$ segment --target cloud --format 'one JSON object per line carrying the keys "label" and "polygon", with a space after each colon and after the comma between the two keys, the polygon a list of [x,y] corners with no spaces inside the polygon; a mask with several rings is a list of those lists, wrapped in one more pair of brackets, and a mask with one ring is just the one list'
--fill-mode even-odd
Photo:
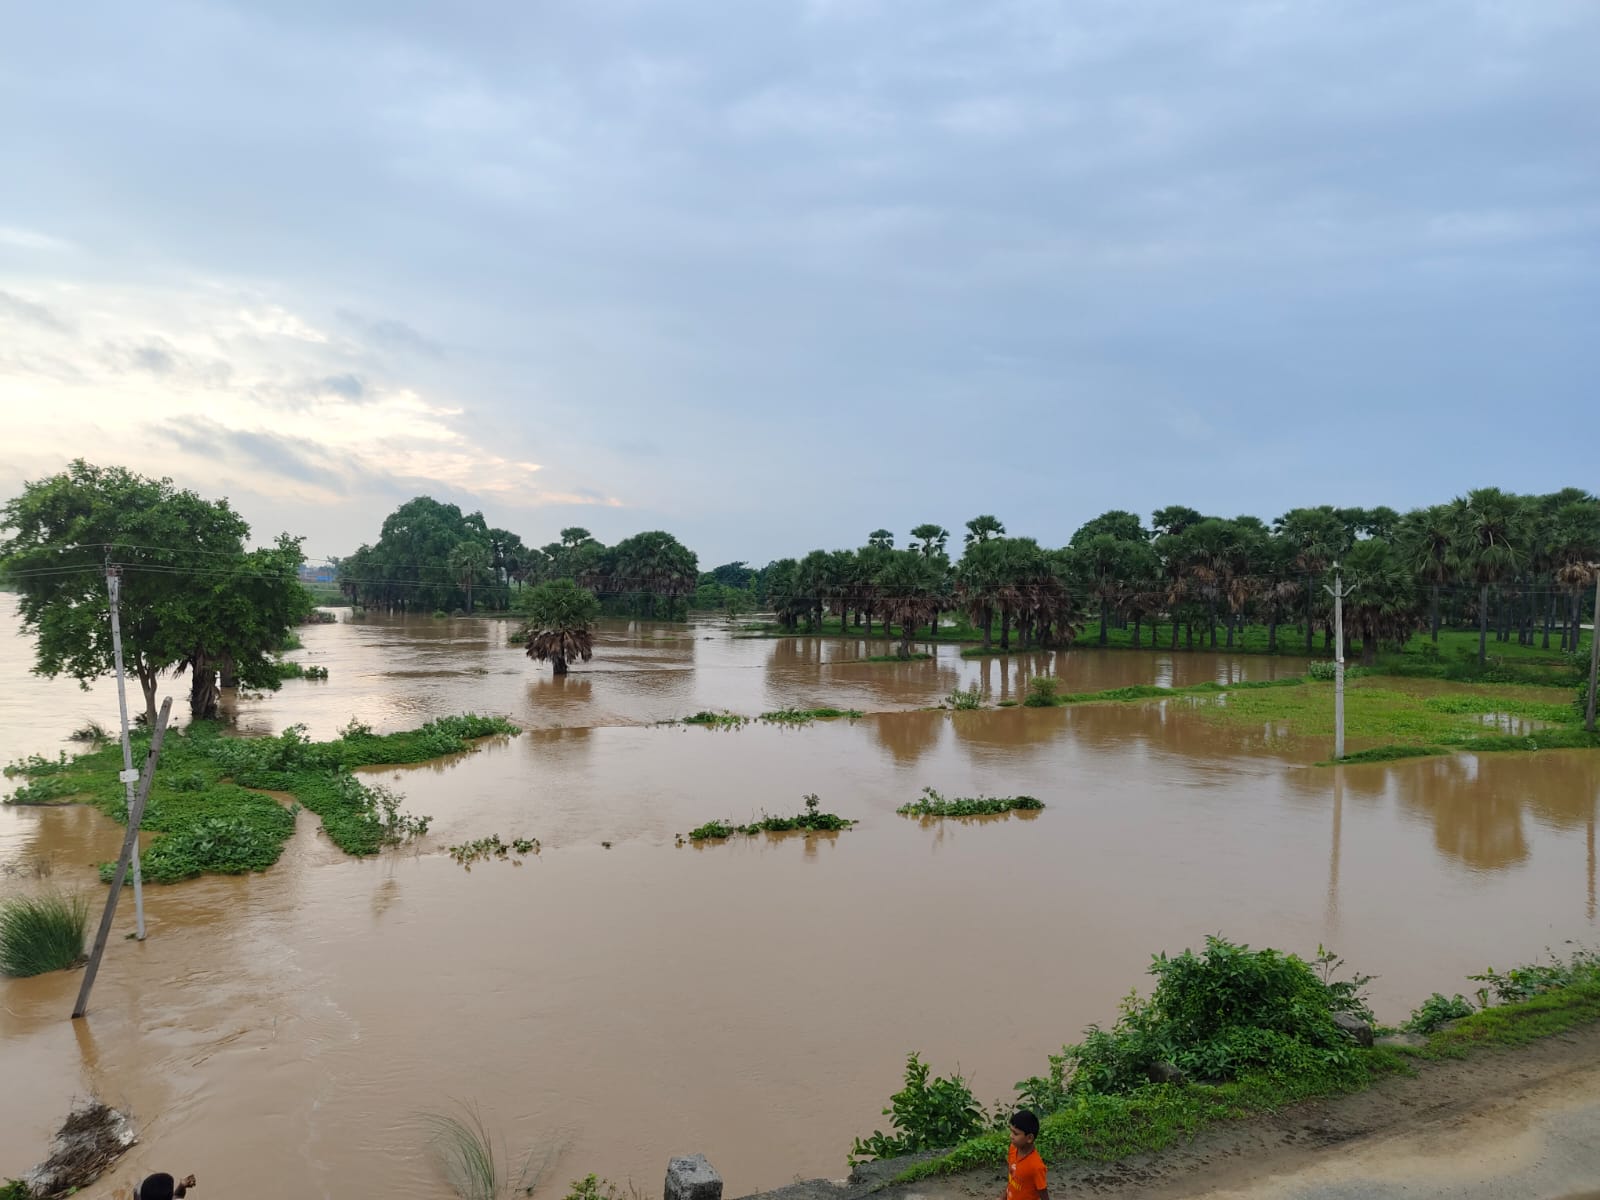
{"label": "cloud", "polygon": [[409,350],[434,358],[443,357],[443,349],[439,344],[403,321],[390,318],[369,318],[348,309],[338,309],[335,315],[347,326],[354,330],[364,339],[386,349]]}
{"label": "cloud", "polygon": [[5,291],[0,291],[0,317],[7,316],[19,321],[27,321],[51,331],[62,333],[69,332],[70,326],[46,306]]}
{"label": "cloud", "polygon": [[26,250],[36,250],[52,252],[69,252],[78,249],[72,242],[33,230],[15,227],[0,226],[0,245]]}
{"label": "cloud", "polygon": [[366,394],[366,389],[361,379],[349,373],[341,375],[325,377],[320,384],[320,389],[324,392],[332,393],[350,401],[360,400]]}

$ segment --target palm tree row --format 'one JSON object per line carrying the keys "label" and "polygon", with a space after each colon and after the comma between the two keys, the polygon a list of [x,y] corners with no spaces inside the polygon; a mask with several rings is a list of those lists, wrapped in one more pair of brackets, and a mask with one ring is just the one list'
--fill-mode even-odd
{"label": "palm tree row", "polygon": [[1437,641],[1442,622],[1476,625],[1483,662],[1491,629],[1498,640],[1577,649],[1583,596],[1600,568],[1600,500],[1576,489],[1529,497],[1483,487],[1442,505],[1401,514],[1390,508],[1354,509],[1326,506],[1293,509],[1268,524],[1254,517],[1219,518],[1179,505],[1155,511],[1148,528],[1132,512],[1110,511],[1083,525],[1064,548],[1047,549],[1030,538],[1008,536],[1002,523],[989,514],[968,521],[961,558],[952,563],[947,550],[950,533],[936,523],[917,526],[908,549],[896,550],[891,530],[874,530],[859,550],[814,551],[798,559],[780,559],[752,574],[751,584],[785,629],[818,629],[827,615],[871,633],[879,620],[887,636],[898,626],[904,654],[920,625],[937,634],[939,613],[959,612],[980,630],[987,650],[998,623],[1000,648],[1045,646],[1071,641],[1091,611],[1099,616],[1099,640],[1104,645],[1112,628],[1130,628],[1134,645],[1166,623],[1169,646],[1219,643],[1230,648],[1246,623],[1267,626],[1269,651],[1280,649],[1280,627],[1296,626],[1311,654],[1318,629],[1331,640],[1331,604],[1326,589],[1336,563],[1352,594],[1345,604],[1345,624],[1369,663],[1384,645],[1399,645],[1423,628]]}

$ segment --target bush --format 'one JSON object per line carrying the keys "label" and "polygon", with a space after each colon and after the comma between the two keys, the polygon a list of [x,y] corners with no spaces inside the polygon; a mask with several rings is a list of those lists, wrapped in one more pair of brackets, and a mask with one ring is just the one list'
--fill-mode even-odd
{"label": "bush", "polygon": [[1042,802],[1031,796],[1000,797],[946,798],[931,787],[924,787],[922,796],[918,800],[896,808],[897,814],[920,817],[958,817],[992,815],[1018,810],[1035,811],[1045,807]]}
{"label": "bush", "polygon": [[883,1115],[890,1116],[895,1133],[889,1136],[877,1130],[868,1138],[855,1140],[850,1155],[851,1160],[894,1157],[919,1150],[950,1147],[984,1129],[990,1120],[961,1075],[930,1078],[930,1068],[921,1061],[918,1052],[907,1057],[903,1089],[891,1096],[891,1106],[882,1110]]}
{"label": "bush", "polygon": [[1472,1004],[1459,994],[1450,999],[1437,992],[1431,995],[1423,1004],[1413,1011],[1401,1028],[1409,1032],[1428,1034],[1433,1032],[1448,1021],[1471,1016],[1475,1010]]}
{"label": "bush", "polygon": [[73,966],[82,959],[88,916],[88,902],[81,896],[48,895],[36,898],[22,897],[0,903],[0,973],[16,977],[32,976]]}
{"label": "bush", "polygon": [[1026,707],[1054,707],[1060,702],[1057,679],[1050,676],[1035,676],[1029,680],[1027,693],[1023,703]]}
{"label": "bush", "polygon": [[1323,660],[1311,662],[1307,669],[1307,676],[1313,681],[1333,681],[1337,675],[1337,664],[1332,661]]}
{"label": "bush", "polygon": [[1501,1004],[1524,1001],[1545,992],[1573,986],[1577,984],[1600,982],[1600,953],[1580,950],[1575,952],[1570,960],[1562,960],[1552,955],[1550,963],[1521,966],[1500,974],[1492,968],[1481,974],[1468,977],[1485,985],[1480,992],[1480,1002],[1487,1006],[1487,995],[1491,990]]}
{"label": "bush", "polygon": [[980,709],[982,705],[982,694],[979,684],[975,683],[966,689],[956,688],[949,694],[947,701],[952,710],[967,711]]}

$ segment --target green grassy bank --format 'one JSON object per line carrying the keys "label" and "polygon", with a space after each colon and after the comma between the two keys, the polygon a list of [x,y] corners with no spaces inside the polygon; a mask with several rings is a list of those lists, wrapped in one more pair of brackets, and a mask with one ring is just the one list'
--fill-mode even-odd
{"label": "green grassy bank", "polygon": [[[437,719],[415,730],[380,736],[353,721],[338,739],[310,742],[298,725],[267,739],[227,737],[216,723],[201,723],[167,733],[142,826],[161,835],[142,854],[143,877],[156,883],[172,883],[204,873],[235,874],[263,870],[275,863],[294,827],[294,810],[269,793],[281,793],[318,815],[329,838],[348,854],[366,855],[426,831],[428,819],[400,811],[400,797],[388,788],[365,784],[351,772],[357,766],[419,763],[469,749],[478,738],[519,732],[504,719],[471,714]],[[9,804],[86,803],[125,824],[127,817],[120,746],[111,741],[75,758],[29,758],[6,767],[6,777],[24,780],[4,801]],[[134,761],[143,764],[150,734],[141,731],[134,737]],[[102,867],[102,878],[110,879],[109,863]]]}

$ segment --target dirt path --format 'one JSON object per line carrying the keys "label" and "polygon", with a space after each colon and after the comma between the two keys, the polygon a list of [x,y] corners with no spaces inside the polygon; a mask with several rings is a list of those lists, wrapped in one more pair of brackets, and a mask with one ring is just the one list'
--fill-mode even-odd
{"label": "dirt path", "polygon": [[[1423,1065],[1419,1077],[1393,1079],[1359,1095],[1306,1104],[1269,1118],[1215,1127],[1187,1146],[1109,1166],[1085,1165],[1051,1170],[1051,1196],[1137,1196],[1144,1200],[1199,1197],[1234,1200],[1363,1200],[1401,1196],[1414,1200],[1600,1200],[1600,1024],[1513,1050],[1480,1052],[1467,1060]],[[994,1200],[1003,1194],[1002,1173],[987,1171],[888,1189],[878,1195],[904,1200]]]}

